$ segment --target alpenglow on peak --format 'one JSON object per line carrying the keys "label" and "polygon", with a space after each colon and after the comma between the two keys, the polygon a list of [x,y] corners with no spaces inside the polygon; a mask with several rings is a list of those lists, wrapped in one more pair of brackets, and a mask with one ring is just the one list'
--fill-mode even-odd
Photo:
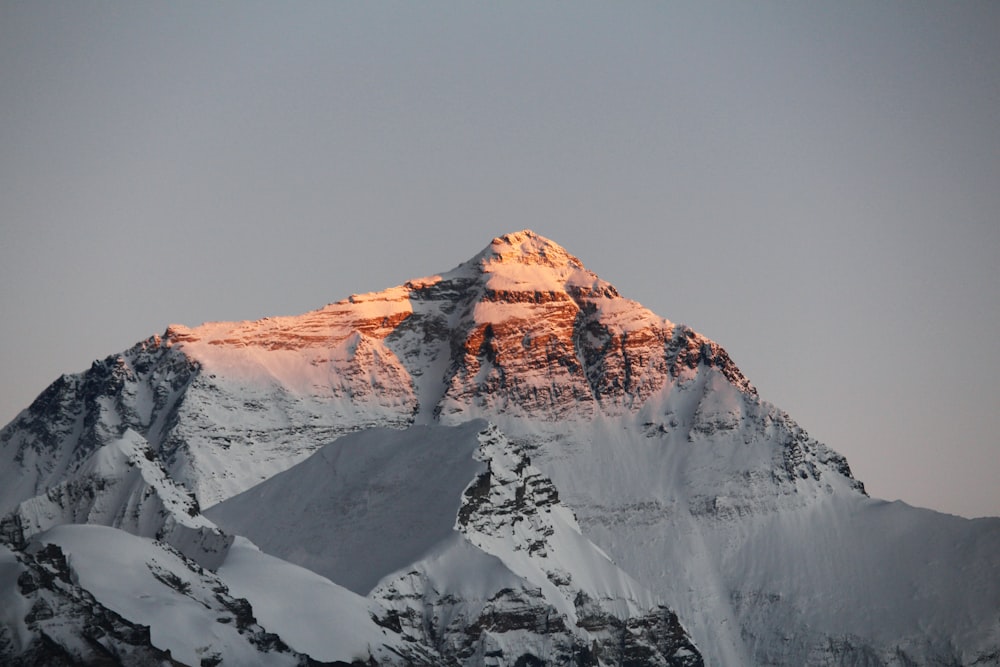
{"label": "alpenglow on peak", "polygon": [[507,234],[494,238],[489,246],[483,251],[484,259],[490,258],[502,263],[510,261],[527,264],[537,264],[555,267],[571,266],[580,269],[584,268],[581,261],[552,240],[540,235],[529,229],[525,229],[518,232]]}
{"label": "alpenglow on peak", "polygon": [[483,287],[483,297],[490,301],[511,300],[522,304],[532,293],[540,298],[577,299],[583,295],[601,295],[614,298],[621,296],[614,287],[586,268],[580,260],[554,241],[527,229],[494,238],[490,244],[471,259],[450,272],[434,277],[445,282],[472,278]]}

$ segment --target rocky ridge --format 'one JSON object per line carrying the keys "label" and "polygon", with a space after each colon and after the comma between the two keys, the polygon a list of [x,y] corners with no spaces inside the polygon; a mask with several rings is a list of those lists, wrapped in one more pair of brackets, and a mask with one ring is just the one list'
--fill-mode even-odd
{"label": "rocky ridge", "polygon": [[[442,657],[442,664],[531,665],[703,665],[703,660],[674,613],[616,567],[609,557],[582,536],[572,512],[560,502],[552,482],[533,466],[523,449],[510,442],[495,426],[491,425],[478,434],[476,457],[488,464],[465,489],[455,526],[465,540],[451,539],[402,575],[386,579],[370,595],[389,611],[381,621],[424,645],[434,646]],[[479,570],[495,572],[492,585],[480,585],[469,595],[449,570],[458,562],[500,560]]]}

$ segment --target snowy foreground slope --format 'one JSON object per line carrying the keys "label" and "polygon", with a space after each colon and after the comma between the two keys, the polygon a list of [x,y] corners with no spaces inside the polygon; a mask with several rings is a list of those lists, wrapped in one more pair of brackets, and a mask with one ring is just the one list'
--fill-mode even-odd
{"label": "snowy foreground slope", "polygon": [[628,300],[555,243],[526,230],[499,238],[458,268],[376,293],[357,295],[301,316],[170,329],[53,384],[0,433],[0,657],[5,664],[293,664],[330,663],[517,665],[549,664],[1000,665],[1000,519],[969,520],[868,498],[843,457],[812,439],[783,412],[764,401],[719,345]]}

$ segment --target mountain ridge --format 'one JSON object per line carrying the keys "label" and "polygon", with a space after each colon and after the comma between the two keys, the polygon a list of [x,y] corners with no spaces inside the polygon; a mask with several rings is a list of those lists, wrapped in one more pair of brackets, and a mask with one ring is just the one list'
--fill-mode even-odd
{"label": "mountain ridge", "polygon": [[[504,478],[514,485],[490,501],[471,541],[444,542],[436,557],[448,563],[474,552],[514,553],[520,522],[544,515],[549,493],[533,494],[520,474],[530,466],[535,484],[550,488],[573,518],[567,529],[602,554],[666,610],[658,617],[608,616],[585,600],[568,606],[561,593],[545,601],[531,593],[532,568],[504,574],[515,593],[499,591],[486,621],[442,568],[414,553],[412,567],[398,563],[396,597],[381,589],[380,626],[364,628],[366,638],[384,633],[386,645],[329,654],[398,665],[399,659],[425,665],[446,659],[488,665],[544,652],[550,607],[570,618],[553,658],[581,651],[580,636],[647,637],[634,654],[667,661],[690,634],[690,658],[713,664],[898,664],[946,662],[987,664],[1000,650],[1000,623],[983,610],[1000,607],[1000,519],[973,523],[869,499],[844,457],[809,436],[791,417],[762,398],[720,345],[622,296],[558,244],[527,230],[495,238],[486,248],[454,269],[377,292],[358,294],[298,316],[168,327],[165,332],[56,381],[0,433],[0,533],[15,551],[43,544],[62,522],[87,521],[133,532],[128,548],[148,554],[138,539],[159,540],[205,568],[237,576],[257,606],[279,608],[274,591],[254,588],[252,570],[289,551],[265,534],[258,538],[273,554],[259,556],[203,514],[267,485],[298,466],[319,476],[326,446],[356,431],[394,443],[397,431],[419,445],[421,428],[465,427],[487,419],[514,463]],[[329,594],[361,620],[370,601],[332,587]],[[462,519],[480,511],[467,503],[458,515],[437,515],[462,540]],[[624,664],[626,652],[588,652],[590,664]],[[350,560],[394,545],[388,536],[345,554]],[[896,549],[919,549],[927,558],[904,558],[893,572],[885,570]],[[424,603],[455,622],[441,626],[422,622]],[[581,580],[580,564],[552,569],[556,581]],[[447,629],[452,643],[416,631],[417,626]],[[295,568],[281,570],[300,589],[307,577]],[[493,633],[485,643],[467,643],[468,632]],[[926,598],[924,611],[911,610],[913,590]],[[655,647],[657,632],[682,642]],[[878,622],[877,610],[898,616],[899,623]],[[304,633],[304,646],[315,646],[323,636]],[[470,561],[490,570],[495,561],[477,556]],[[340,585],[336,568],[325,572],[334,587]],[[361,486],[376,475],[359,473]]]}

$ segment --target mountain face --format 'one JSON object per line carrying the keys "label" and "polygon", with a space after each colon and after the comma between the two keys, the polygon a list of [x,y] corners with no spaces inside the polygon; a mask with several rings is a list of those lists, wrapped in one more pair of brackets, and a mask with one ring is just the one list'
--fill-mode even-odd
{"label": "mountain face", "polygon": [[[842,456],[814,440],[786,414],[763,400],[719,345],[628,300],[554,242],[525,230],[498,238],[476,256],[448,272],[344,300],[301,316],[170,328],[164,333],[55,382],[0,433],[0,596],[0,659],[28,663],[42,644],[74,664],[94,664],[93,641],[121,663],[171,660],[186,664],[352,663],[453,665],[841,665],[1000,664],[1000,519],[969,520],[870,499]],[[79,629],[105,626],[82,616],[55,583],[45,592],[58,632],[24,620],[34,594],[17,583],[54,549],[66,553],[75,599],[89,594],[137,638],[131,645]],[[129,584],[152,600],[195,599],[215,615],[188,637],[176,618],[143,612],[112,586],[88,585],[87,572],[100,572],[102,541],[146,564]]]}
{"label": "mountain face", "polygon": [[[530,655],[546,664],[614,664],[693,665],[703,663],[674,614],[614,564],[607,555],[583,536],[572,512],[560,502],[555,487],[498,428],[476,419],[457,427],[417,426],[404,431],[369,430],[349,435],[321,448],[312,458],[206,511],[222,529],[245,535],[269,553],[305,566],[382,605],[377,622],[398,630],[404,638],[437,651],[439,664],[481,664],[489,657]],[[393,551],[384,550],[386,535],[392,535]]]}

